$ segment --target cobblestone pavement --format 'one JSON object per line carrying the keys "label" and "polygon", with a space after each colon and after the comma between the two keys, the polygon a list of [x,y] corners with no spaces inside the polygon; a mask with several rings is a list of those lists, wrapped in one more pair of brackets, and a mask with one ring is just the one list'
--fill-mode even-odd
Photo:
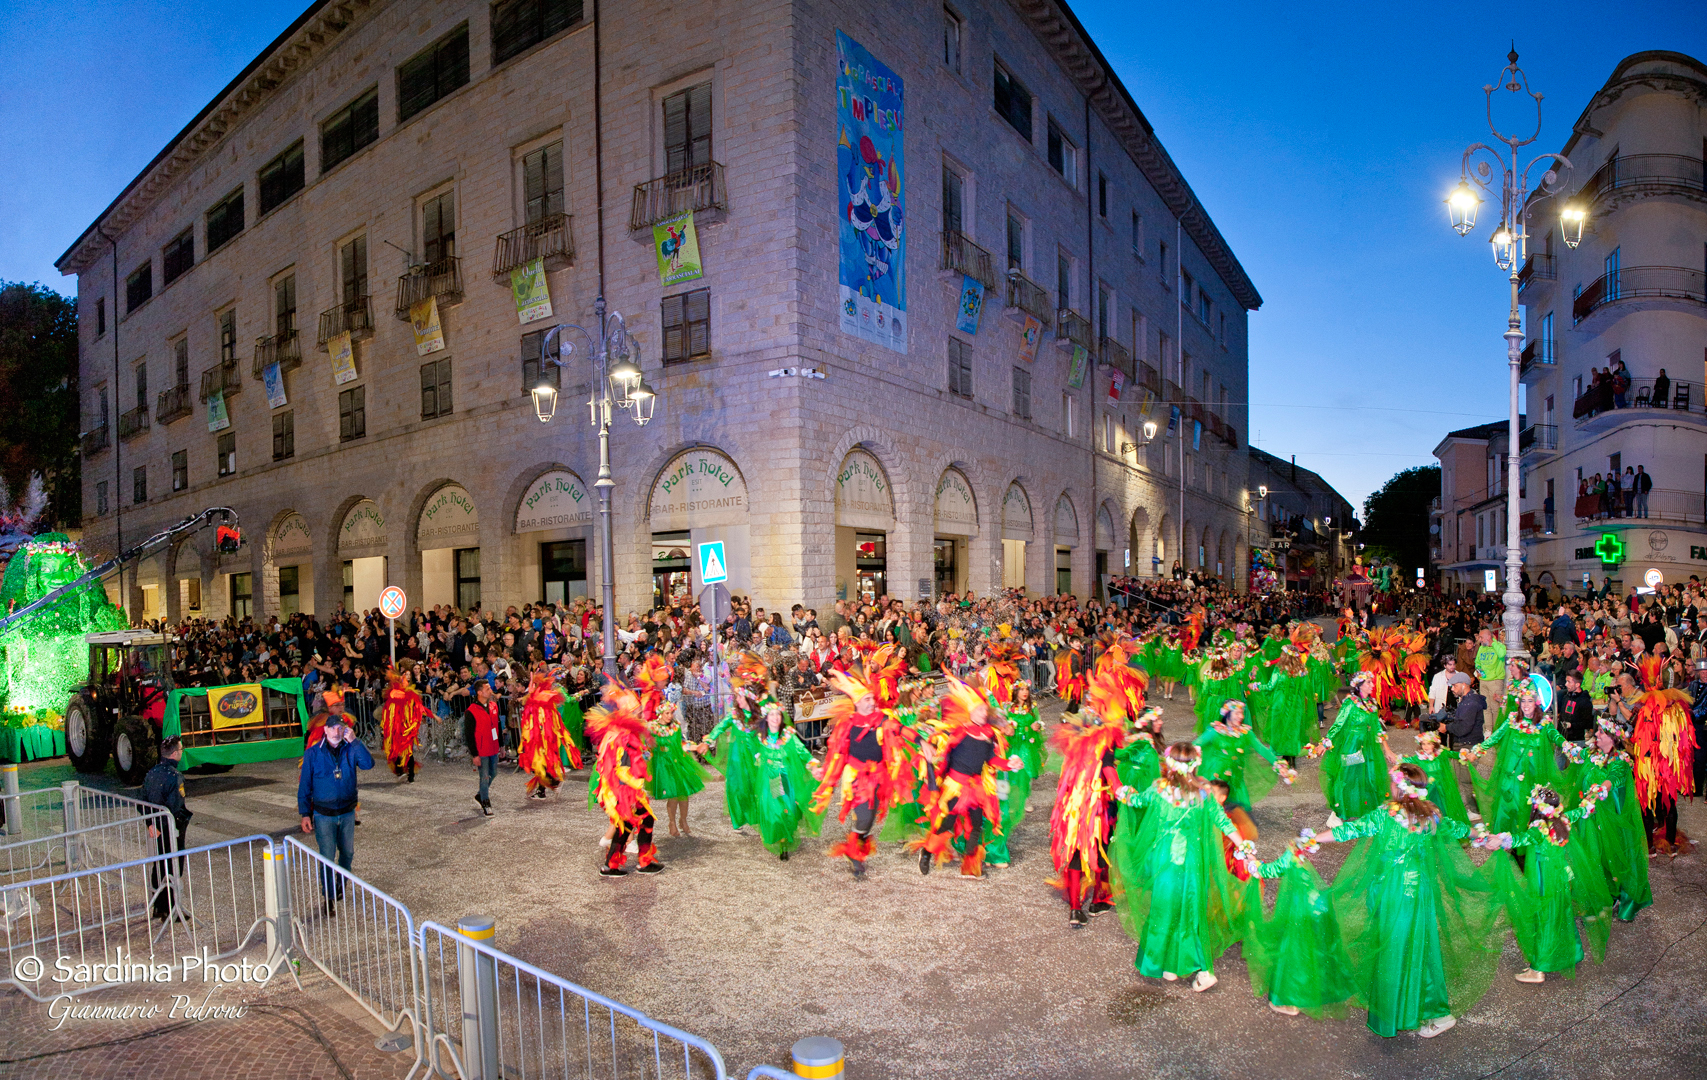
{"label": "cobblestone pavement", "polygon": [[[523,800],[521,776],[505,768],[494,785],[495,817],[478,816],[471,768],[427,763],[413,786],[366,773],[355,870],[426,918],[448,923],[471,912],[497,916],[499,945],[520,957],[714,1042],[736,1076],[758,1063],[786,1065],[790,1044],[805,1035],[832,1034],[847,1045],[849,1077],[1266,1077],[1549,1078],[1633,1080],[1707,1075],[1707,932],[1707,861],[1699,855],[1651,862],[1656,903],[1631,924],[1615,924],[1605,965],[1584,964],[1576,978],[1526,987],[1510,977],[1524,965],[1509,938],[1495,986],[1453,1031],[1436,1040],[1382,1039],[1364,1029],[1361,1012],[1337,1023],[1280,1017],[1253,995],[1237,946],[1217,966],[1221,984],[1203,995],[1135,975],[1132,944],[1112,916],[1074,933],[1048,878],[1047,822],[1054,777],[1039,780],[1033,810],[1014,839],[1014,863],[973,882],[945,872],[923,878],[897,845],[883,845],[866,883],[851,882],[845,863],[822,854],[842,832],[833,822],[786,863],[728,827],[718,782],[692,802],[692,836],[659,840],[668,872],[653,878],[600,879],[596,874],[603,817],[585,806],[585,774],[572,774],[558,795],[542,803]],[[192,841],[294,829],[294,762],[242,766],[227,775],[188,778]],[[1255,808],[1263,857],[1272,857],[1298,828],[1326,820],[1313,763],[1303,763],[1297,786],[1278,789]],[[1182,690],[1178,701],[1164,703],[1170,737],[1188,737],[1193,722]],[[269,1029],[305,1063],[314,1057],[303,1037],[276,1025]],[[1707,806],[1683,806],[1684,830],[1707,835]],[[25,787],[58,782],[61,765],[27,769]],[[1344,849],[1329,847],[1319,863],[1331,875]],[[1409,733],[1394,733],[1395,749],[1411,749]]]}

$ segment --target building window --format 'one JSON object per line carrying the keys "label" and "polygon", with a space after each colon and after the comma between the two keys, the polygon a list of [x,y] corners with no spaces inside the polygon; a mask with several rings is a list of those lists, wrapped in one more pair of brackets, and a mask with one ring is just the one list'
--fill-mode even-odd
{"label": "building window", "polygon": [[1063,412],[1063,432],[1069,439],[1074,436],[1076,427],[1075,418],[1075,400],[1070,393],[1063,392],[1062,396]]}
{"label": "building window", "polygon": [[456,577],[457,597],[457,607],[465,613],[481,602],[480,548],[469,548],[454,550],[454,565]]}
{"label": "building window", "polygon": [[210,254],[244,230],[244,190],[240,187],[211,207],[206,216],[207,249]]}
{"label": "building window", "polygon": [[547,363],[542,366],[541,359],[542,345],[547,332],[543,330],[523,335],[521,341],[521,353],[523,373],[522,392],[527,395],[537,386],[541,385],[541,374],[543,369],[545,383],[561,391],[562,368],[557,364]]}
{"label": "building window", "polygon": [[274,284],[274,302],[275,333],[280,341],[287,340],[295,335],[296,331],[297,294],[294,274],[289,274],[277,280]]}
{"label": "building window", "polygon": [[1032,95],[999,61],[994,67],[994,108],[1016,131],[1029,142],[1032,138]]}
{"label": "building window", "polygon": [[229,431],[220,434],[217,439],[216,450],[218,465],[218,477],[224,477],[233,475],[237,472],[236,456],[235,433]]}
{"label": "building window", "polygon": [[171,480],[171,491],[176,492],[187,489],[187,451],[182,450],[172,453],[171,462],[172,475]]}
{"label": "building window", "polygon": [[362,148],[377,141],[379,125],[379,107],[377,87],[373,87],[333,114],[321,126],[321,166],[323,175]]}
{"label": "building window", "polygon": [[1542,362],[1548,364],[1554,363],[1555,359],[1554,350],[1554,315],[1551,311],[1542,317],[1541,326],[1541,344]]}
{"label": "building window", "polygon": [[1193,292],[1194,280],[1190,274],[1180,269],[1180,302],[1189,312]]}
{"label": "building window", "polygon": [[294,457],[294,410],[287,410],[272,416],[272,460],[280,461]]}
{"label": "building window", "polygon": [[1169,252],[1168,245],[1163,241],[1158,244],[1158,272],[1165,289],[1171,290],[1173,285],[1168,272],[1168,256]]}
{"label": "building window", "polygon": [[710,82],[666,96],[662,101],[665,162],[666,173],[673,175],[711,162],[712,102]]}
{"label": "building window", "polygon": [[288,617],[301,611],[300,596],[300,568],[296,566],[286,566],[278,568],[280,614]]}
{"label": "building window", "polygon": [[104,480],[96,483],[96,515],[103,515],[109,512],[109,482]]}
{"label": "building window", "polygon": [[1142,216],[1139,211],[1133,210],[1131,214],[1131,235],[1130,240],[1133,253],[1137,256],[1142,257],[1143,239]]}
{"label": "building window", "polygon": [[259,213],[264,215],[301,190],[305,184],[304,143],[300,139],[262,167],[258,175],[259,197]]}
{"label": "building window", "polygon": [[468,26],[464,23],[404,63],[397,71],[399,123],[406,121],[468,82],[469,70]]}
{"label": "building window", "polygon": [[973,397],[972,350],[968,344],[957,338],[949,337],[948,342],[948,388],[952,394],[969,398]]}
{"label": "building window", "polygon": [[165,246],[162,252],[163,258],[163,286],[168,286],[193,267],[194,261],[193,228],[186,228]]}
{"label": "building window", "polygon": [[1047,131],[1047,153],[1050,166],[1062,176],[1070,186],[1076,187],[1076,147],[1055,122],[1050,119]]}
{"label": "building window", "polygon": [[340,249],[340,277],[343,304],[348,305],[356,304],[368,294],[368,274],[365,235],[356,237]]}
{"label": "building window", "polygon": [[189,350],[187,336],[178,338],[174,345],[174,386],[178,388],[187,388],[189,383]]}
{"label": "building window", "polygon": [[1206,292],[1200,288],[1197,294],[1197,313],[1200,320],[1207,326],[1212,325],[1212,303]]}
{"label": "building window", "polygon": [[943,217],[942,227],[945,236],[952,236],[964,232],[964,197],[965,179],[959,172],[945,163],[943,171],[942,211]]}
{"label": "building window", "polygon": [[421,401],[421,416],[423,420],[452,414],[451,359],[441,358],[422,365],[420,371]]}
{"label": "building window", "polygon": [[346,442],[365,437],[365,387],[359,386],[339,392],[340,442]]}
{"label": "building window", "polygon": [[1029,420],[1032,418],[1031,401],[1031,374],[1027,369],[1016,366],[1013,370],[1013,411],[1016,416]]}
{"label": "building window", "polygon": [[1103,452],[1111,454],[1115,452],[1114,428],[1113,415],[1105,412],[1103,418]]}
{"label": "building window", "polygon": [[1057,264],[1057,279],[1058,307],[1062,309],[1071,309],[1071,304],[1072,263],[1069,257],[1062,253],[1058,253]]}
{"label": "building window", "polygon": [[103,431],[108,429],[110,417],[110,410],[107,386],[101,386],[98,391],[99,429]]}
{"label": "building window", "polygon": [[429,266],[456,255],[455,238],[456,227],[454,191],[448,191],[424,201],[422,208],[423,259]]}
{"label": "building window", "polygon": [[562,213],[564,209],[563,188],[563,143],[557,142],[523,156],[523,171],[526,224],[534,224],[549,216]]}
{"label": "building window", "polygon": [[662,299],[663,361],[667,363],[684,361],[709,355],[709,289],[701,289]]}
{"label": "building window", "polygon": [[1172,340],[1170,335],[1165,332],[1158,332],[1158,361],[1162,366],[1165,374],[1166,367],[1172,355]]}
{"label": "building window", "polygon": [[1218,318],[1218,341],[1224,349],[1227,343],[1226,326],[1226,313],[1220,312]]}
{"label": "building window", "polygon": [[1099,216],[1106,220],[1108,216],[1108,180],[1105,174],[1098,172],[1098,194]]}
{"label": "building window", "polygon": [[236,363],[237,335],[235,309],[231,308],[219,314],[220,340],[220,359],[222,364]]}
{"label": "building window", "polygon": [[242,619],[251,617],[253,613],[252,574],[246,572],[230,574],[230,614],[233,618]]}
{"label": "building window", "polygon": [[133,468],[133,504],[145,503],[148,497],[147,492],[146,465]]}
{"label": "building window", "polygon": [[129,275],[126,282],[126,314],[133,312],[152,297],[152,266],[151,261],[144,264]]}
{"label": "building window", "polygon": [[133,368],[136,394],[136,409],[146,411],[148,404],[148,383],[146,363],[141,361]]}
{"label": "building window", "polygon": [[943,11],[943,63],[952,71],[958,73],[961,69],[961,57],[963,22],[953,11],[945,7]]}
{"label": "building window", "polygon": [[106,331],[106,309],[104,297],[96,299],[96,336],[99,337],[104,335]]}
{"label": "building window", "polygon": [[1023,270],[1025,225],[1024,219],[1010,210],[1007,217],[1007,252],[1008,266],[1010,270]]}
{"label": "building window", "polygon": [[353,598],[354,594],[353,575],[353,560],[343,560],[341,565],[342,599],[343,610],[347,612],[353,611]]}
{"label": "building window", "polygon": [[491,7],[491,28],[494,65],[502,63],[580,21],[583,6],[580,0],[501,0]]}

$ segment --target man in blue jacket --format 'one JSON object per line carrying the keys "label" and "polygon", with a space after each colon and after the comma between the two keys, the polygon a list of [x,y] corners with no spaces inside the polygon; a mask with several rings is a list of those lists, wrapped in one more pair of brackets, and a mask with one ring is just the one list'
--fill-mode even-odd
{"label": "man in blue jacket", "polygon": [[[303,833],[314,833],[319,854],[348,871],[353,861],[355,810],[358,802],[357,771],[372,768],[374,763],[368,748],[357,739],[348,724],[337,722],[343,718],[334,714],[328,721],[323,738],[307,749],[302,762],[298,793],[298,807]],[[327,916],[336,917],[335,902],[344,899],[342,879],[328,870],[321,876]]]}

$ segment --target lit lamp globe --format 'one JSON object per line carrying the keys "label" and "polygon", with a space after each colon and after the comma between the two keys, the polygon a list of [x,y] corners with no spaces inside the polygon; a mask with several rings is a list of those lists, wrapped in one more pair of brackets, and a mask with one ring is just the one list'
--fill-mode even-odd
{"label": "lit lamp globe", "polygon": [[1460,236],[1466,235],[1474,229],[1481,200],[1465,180],[1462,179],[1446,200],[1449,210],[1449,215],[1452,226]]}
{"label": "lit lamp globe", "polygon": [[1568,248],[1573,249],[1577,248],[1581,241],[1584,225],[1586,221],[1586,212],[1582,207],[1575,205],[1567,205],[1561,213],[1561,229],[1564,241]]}

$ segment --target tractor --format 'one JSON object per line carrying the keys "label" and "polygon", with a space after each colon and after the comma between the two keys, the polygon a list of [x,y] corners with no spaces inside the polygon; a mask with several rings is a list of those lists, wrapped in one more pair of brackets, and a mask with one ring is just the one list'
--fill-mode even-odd
{"label": "tractor", "polygon": [[173,688],[167,639],[155,631],[125,630],[86,635],[89,649],[89,674],[82,689],[71,697],[64,712],[67,755],[78,772],[102,772],[110,754],[118,777],[127,785],[136,786],[156,761],[167,698]]}

